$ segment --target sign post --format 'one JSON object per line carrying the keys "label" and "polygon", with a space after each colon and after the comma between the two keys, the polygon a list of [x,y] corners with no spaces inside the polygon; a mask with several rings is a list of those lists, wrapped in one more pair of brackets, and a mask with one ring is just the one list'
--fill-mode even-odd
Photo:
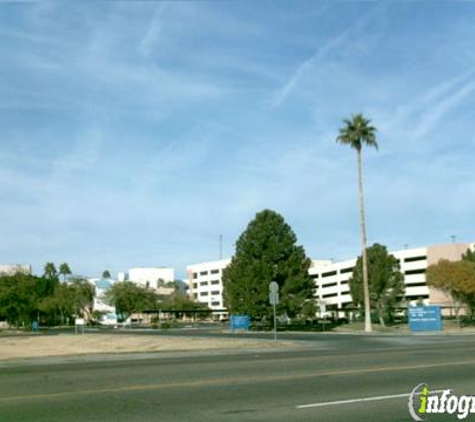
{"label": "sign post", "polygon": [[273,304],[273,308],[274,330],[274,338],[275,342],[277,339],[277,335],[276,316],[276,306],[279,302],[279,292],[278,294],[279,287],[276,281],[271,281],[269,285],[269,301],[272,306]]}
{"label": "sign post", "polygon": [[75,321],[75,331],[77,335],[78,333],[78,327],[82,327],[82,334],[86,333],[85,332],[85,324],[86,326],[85,319],[83,318],[76,318]]}

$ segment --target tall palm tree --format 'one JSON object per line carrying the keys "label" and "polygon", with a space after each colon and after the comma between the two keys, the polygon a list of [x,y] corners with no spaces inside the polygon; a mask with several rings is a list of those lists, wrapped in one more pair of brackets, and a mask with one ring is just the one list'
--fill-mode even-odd
{"label": "tall palm tree", "polygon": [[63,276],[63,282],[67,281],[66,280],[66,276],[68,275],[71,275],[72,273],[68,264],[66,263],[62,263],[59,267],[59,274]]}
{"label": "tall palm tree", "polygon": [[363,274],[363,285],[365,318],[365,332],[372,332],[371,321],[371,315],[368,276],[368,269],[366,245],[366,230],[363,185],[362,162],[362,149],[363,145],[378,148],[375,133],[377,129],[370,125],[370,120],[365,118],[362,114],[351,115],[349,120],[345,119],[343,127],[339,129],[339,134],[336,140],[339,143],[350,146],[356,150],[357,154],[358,177],[360,212],[360,227],[362,254]]}
{"label": "tall palm tree", "polygon": [[57,279],[58,273],[54,264],[55,263],[49,262],[45,264],[44,269],[44,277],[50,279]]}

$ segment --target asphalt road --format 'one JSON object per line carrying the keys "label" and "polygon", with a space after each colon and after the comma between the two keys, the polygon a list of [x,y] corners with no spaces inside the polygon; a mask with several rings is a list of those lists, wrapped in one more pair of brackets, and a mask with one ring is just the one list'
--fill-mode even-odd
{"label": "asphalt road", "polygon": [[[448,388],[459,394],[475,394],[475,336],[372,336],[320,335],[320,341],[306,342],[303,350],[255,353],[180,355],[158,354],[151,358],[95,361],[85,358],[77,363],[43,362],[39,364],[14,364],[2,366],[0,380],[0,421],[90,421],[181,421],[207,421],[212,422],[241,421],[411,421],[407,408],[407,398],[400,395],[409,393],[418,383],[425,382],[434,390]],[[428,416],[425,420],[457,420],[455,416],[442,416],[437,418]],[[355,399],[371,399],[346,403],[333,403]]]}

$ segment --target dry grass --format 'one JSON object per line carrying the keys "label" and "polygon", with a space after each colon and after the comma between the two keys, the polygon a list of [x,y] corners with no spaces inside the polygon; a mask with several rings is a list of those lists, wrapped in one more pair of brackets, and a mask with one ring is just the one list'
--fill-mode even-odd
{"label": "dry grass", "polygon": [[143,335],[115,335],[74,334],[70,335],[17,337],[0,337],[0,360],[30,357],[76,355],[110,353],[145,352],[229,349],[243,349],[295,347],[294,342],[275,342],[271,340],[215,338],[172,337]]}

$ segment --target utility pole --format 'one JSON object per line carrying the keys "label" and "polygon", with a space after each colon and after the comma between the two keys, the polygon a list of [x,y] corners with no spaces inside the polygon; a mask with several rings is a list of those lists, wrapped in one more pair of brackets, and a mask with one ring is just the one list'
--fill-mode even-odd
{"label": "utility pole", "polygon": [[219,259],[222,260],[222,243],[223,237],[221,233],[219,236]]}

